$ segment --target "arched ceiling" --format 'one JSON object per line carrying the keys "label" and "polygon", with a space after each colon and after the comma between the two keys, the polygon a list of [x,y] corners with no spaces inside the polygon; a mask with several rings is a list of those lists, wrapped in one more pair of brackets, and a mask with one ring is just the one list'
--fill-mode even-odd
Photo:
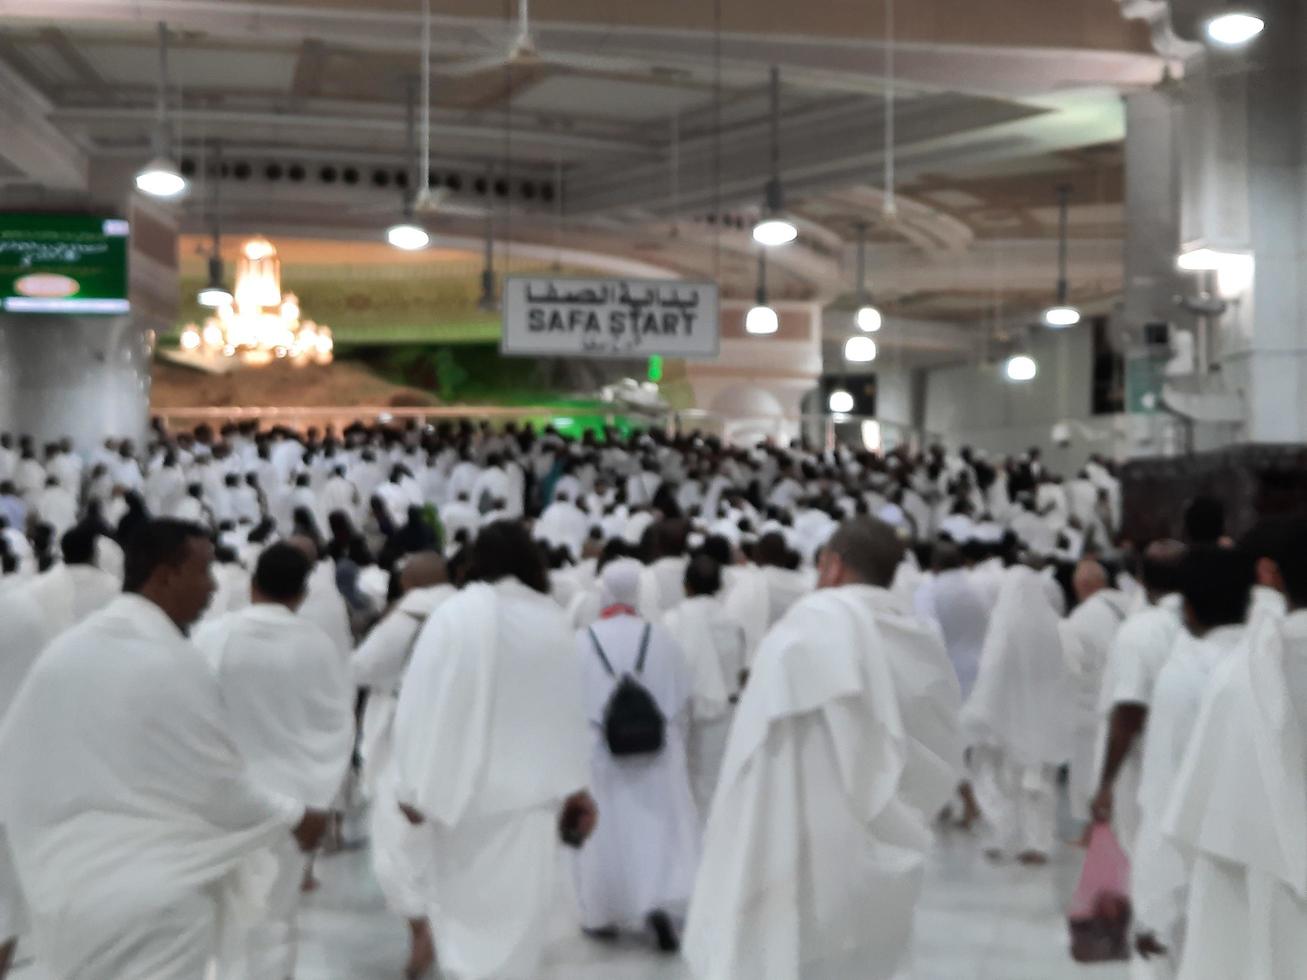
{"label": "arched ceiling", "polygon": [[[884,218],[886,0],[721,0],[720,34],[708,0],[533,0],[533,36],[542,55],[571,58],[569,67],[540,62],[463,76],[453,66],[506,51],[516,33],[515,5],[473,0],[434,0],[436,69],[433,84],[432,175],[449,197],[430,223],[440,243],[474,248],[492,210],[498,234],[525,249],[566,249],[627,267],[720,277],[728,294],[749,295],[757,266],[748,234],[769,170],[767,72],[782,68],[781,165],[789,205],[803,229],[798,243],[773,255],[772,290],[785,297],[845,303],[854,278],[852,244],[857,224],[870,226],[869,275],[883,295],[919,316],[963,321],[989,315],[996,291],[1016,305],[1051,291],[1055,185],[1072,183],[1073,278],[1086,292],[1107,295],[1121,284],[1103,264],[1122,228],[1121,92],[1155,83],[1163,72],[1145,23],[1124,19],[1116,0],[897,0],[895,11],[897,217]],[[222,151],[221,212],[228,231],[374,240],[399,211],[407,162],[404,92],[419,70],[419,0],[0,0],[0,118],[21,121],[22,138],[0,144],[0,201],[62,201],[124,185],[149,152],[155,117],[156,21],[166,21],[173,36],[174,120],[181,153],[195,167]],[[187,230],[202,230],[208,186],[182,203]]]}

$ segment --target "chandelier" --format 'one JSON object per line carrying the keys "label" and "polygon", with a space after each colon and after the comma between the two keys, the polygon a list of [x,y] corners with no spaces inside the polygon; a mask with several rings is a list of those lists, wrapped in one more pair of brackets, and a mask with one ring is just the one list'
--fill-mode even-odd
{"label": "chandelier", "polygon": [[189,323],[180,334],[180,348],[189,355],[212,359],[234,359],[244,366],[264,366],[281,359],[297,365],[332,363],[334,343],[330,328],[302,318],[298,300],[293,293],[282,293],[280,263],[275,247],[264,237],[255,237],[243,243],[237,265],[233,300],[219,307],[199,326]]}

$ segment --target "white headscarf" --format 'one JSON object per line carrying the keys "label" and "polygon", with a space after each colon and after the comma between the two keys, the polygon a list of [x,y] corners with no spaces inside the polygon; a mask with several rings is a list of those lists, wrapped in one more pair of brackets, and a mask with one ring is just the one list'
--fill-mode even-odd
{"label": "white headscarf", "polygon": [[624,558],[608,563],[601,573],[600,580],[602,588],[601,603],[603,608],[620,604],[635,608],[639,602],[642,565],[634,559]]}

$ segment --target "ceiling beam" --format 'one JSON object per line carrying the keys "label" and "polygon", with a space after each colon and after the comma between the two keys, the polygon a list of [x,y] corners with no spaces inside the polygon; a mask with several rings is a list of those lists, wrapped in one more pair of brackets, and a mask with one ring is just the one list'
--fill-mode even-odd
{"label": "ceiling beam", "polygon": [[302,42],[298,53],[290,90],[292,97],[298,104],[319,94],[326,66],[327,46],[321,41],[314,38],[306,38]]}
{"label": "ceiling beam", "polygon": [[[351,115],[312,112],[296,113],[249,109],[231,109],[189,105],[173,112],[173,118],[185,120],[188,132],[197,132],[196,127],[204,127],[211,133],[214,127],[229,126],[239,130],[246,126],[265,125],[282,130],[316,130],[326,136],[343,130],[397,135],[396,147],[401,146],[406,124],[401,114],[379,113],[374,105],[369,114]],[[632,140],[572,133],[534,127],[513,126],[514,144],[537,144],[567,150],[618,157],[647,157],[658,148]],[[156,113],[152,106],[138,105],[115,107],[89,106],[66,106],[54,111],[53,118],[62,123],[91,126],[108,123],[150,123]],[[502,144],[505,129],[499,125],[470,123],[459,113],[432,113],[433,137],[443,136]]]}
{"label": "ceiling beam", "polygon": [[50,121],[52,106],[45,96],[9,65],[0,53],[0,141],[0,157],[38,184],[54,190],[85,191],[88,185],[88,161],[86,155],[76,143]]}
{"label": "ceiling beam", "polygon": [[67,34],[61,29],[51,27],[40,30],[41,40],[55,52],[86,88],[94,92],[104,101],[113,101],[115,97],[112,87],[70,40]]}

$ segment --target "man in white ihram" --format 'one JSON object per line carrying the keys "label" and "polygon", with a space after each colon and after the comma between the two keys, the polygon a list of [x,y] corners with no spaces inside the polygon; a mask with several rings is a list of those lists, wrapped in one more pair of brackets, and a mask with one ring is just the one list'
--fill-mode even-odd
{"label": "man in white ihram", "polygon": [[6,828],[31,916],[33,946],[42,967],[62,980],[188,980],[203,977],[220,949],[220,921],[239,909],[238,889],[254,855],[292,833],[303,848],[315,846],[326,826],[326,815],[288,796],[267,791],[253,781],[229,735],[217,678],[183,631],[199,617],[212,590],[212,548],[201,527],[163,519],[146,524],[135,534],[127,555],[123,596],[48,646],[31,671],[0,729],[0,821]]}
{"label": "man in white ihram", "polygon": [[[577,890],[583,928],[599,936],[650,929],[664,953],[678,949],[674,923],[685,915],[693,885],[699,850],[699,821],[691,792],[687,758],[687,741],[693,678],[684,654],[663,626],[647,623],[636,611],[642,576],[642,565],[628,558],[609,563],[601,574],[604,607],[599,622],[577,633],[577,646],[584,682],[586,716],[592,732],[592,793],[603,818],[575,860]],[[605,732],[606,714],[624,678],[631,677],[652,699],[664,721],[662,744],[656,751],[615,754]]]}
{"label": "man in white ihram", "polygon": [[1103,682],[1111,647],[1129,612],[1130,600],[1125,594],[1111,587],[1107,571],[1097,559],[1090,558],[1080,561],[1074,570],[1073,587],[1079,604],[1059,625],[1062,651],[1072,678],[1075,694],[1073,741],[1069,781],[1070,808],[1073,819],[1084,823],[1090,819],[1090,803],[1097,786],[1101,728],[1099,706]]}
{"label": "man in white ihram", "polygon": [[705,839],[704,853],[683,946],[696,975],[707,980],[888,980],[905,967],[933,818],[956,787],[962,759],[958,683],[937,634],[887,591],[903,552],[895,531],[882,522],[863,517],[842,524],[821,554],[819,591],[799,601],[762,642],[738,710]]}
{"label": "man in white ihram", "polygon": [[1163,820],[1163,834],[1190,862],[1186,939],[1178,974],[1181,980],[1298,980],[1307,961],[1307,805],[1307,518],[1277,520],[1277,553],[1258,557],[1257,576],[1261,589],[1275,589],[1287,599],[1287,616],[1260,615],[1251,627],[1249,653],[1229,659],[1210,681]]}
{"label": "man in white ihram", "polygon": [[1058,628],[1061,593],[1055,582],[1035,569],[1020,564],[1007,571],[987,633],[975,686],[963,712],[963,724],[971,749],[972,787],[992,835],[986,854],[992,859],[1016,856],[1023,864],[1038,865],[1047,862],[1055,840],[1058,768],[1072,755],[1072,721],[1067,708],[1072,699],[1071,677],[1061,652]]}
{"label": "man in white ihram", "polygon": [[[304,597],[311,565],[304,552],[289,543],[276,543],[264,551],[257,562],[251,586],[251,605],[221,617],[199,629],[194,640],[217,673],[231,735],[256,784],[321,809],[329,809],[345,777],[354,742],[353,687],[347,667],[324,632],[295,614]],[[272,847],[278,870],[257,923],[248,927],[240,976],[245,980],[284,980],[294,975],[297,956],[296,917],[307,858],[288,835]]]}
{"label": "man in white ihram", "polygon": [[727,615],[718,597],[722,588],[721,566],[708,555],[699,555],[691,559],[686,570],[684,588],[687,598],[664,615],[662,622],[685,654],[693,677],[692,709],[689,742],[689,761],[691,785],[701,821],[706,821],[719,777],[739,692],[743,684],[746,652],[743,628]]}
{"label": "man in white ihram", "polygon": [[363,788],[371,803],[369,813],[373,870],[388,907],[406,919],[411,932],[411,952],[405,976],[418,977],[426,973],[435,957],[423,890],[423,876],[426,870],[423,832],[409,823],[399,809],[395,794],[395,769],[393,761],[393,728],[400,685],[419,631],[426,619],[458,591],[448,581],[448,571],[443,557],[438,552],[421,552],[408,556],[400,573],[401,598],[372,630],[349,661],[355,685],[367,689],[368,697],[362,727],[361,744]]}
{"label": "man in white ihram", "polygon": [[559,838],[578,846],[592,831],[597,814],[588,793],[588,743],[574,635],[563,612],[549,596],[547,570],[523,526],[501,521],[483,529],[472,547],[471,584],[438,608],[422,629],[401,685],[393,732],[398,801],[411,822],[426,829],[431,855],[431,886],[426,903],[442,969],[448,980],[536,980],[556,896]]}

